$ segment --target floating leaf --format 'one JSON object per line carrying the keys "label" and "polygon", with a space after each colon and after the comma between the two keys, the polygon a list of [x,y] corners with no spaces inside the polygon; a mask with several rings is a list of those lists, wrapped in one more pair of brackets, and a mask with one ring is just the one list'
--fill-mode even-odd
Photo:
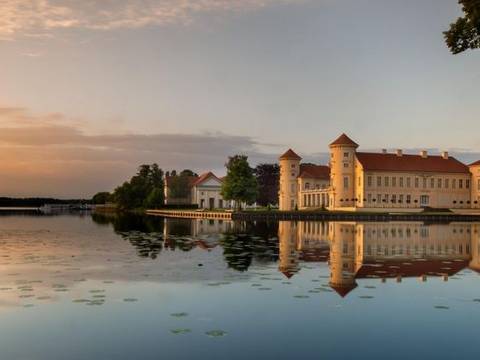
{"label": "floating leaf", "polygon": [[134,298],[126,298],[122,300],[125,302],[135,302],[139,300],[135,298]]}
{"label": "floating leaf", "polygon": [[437,305],[433,307],[436,309],[440,309],[447,310],[451,308],[448,306],[441,305]]}
{"label": "floating leaf", "polygon": [[228,334],[226,333],[228,332],[221,330],[210,330],[212,331],[207,331],[205,334],[210,337],[222,337]]}
{"label": "floating leaf", "polygon": [[170,314],[170,316],[179,318],[183,317],[187,317],[189,314],[185,312],[180,312],[178,313],[174,313]]}
{"label": "floating leaf", "polygon": [[172,332],[170,333],[177,335],[186,334],[191,332],[191,329],[173,329],[169,331]]}

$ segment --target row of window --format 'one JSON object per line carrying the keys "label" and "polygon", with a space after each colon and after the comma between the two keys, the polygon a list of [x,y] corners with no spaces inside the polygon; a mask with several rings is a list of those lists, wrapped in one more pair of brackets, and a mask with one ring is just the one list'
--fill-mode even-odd
{"label": "row of window", "polygon": [[[448,188],[457,189],[470,189],[470,179],[461,179],[439,178],[430,177],[432,178],[423,177],[423,178],[416,177],[412,179],[412,177],[376,176],[376,186],[379,187],[383,186],[386,187],[401,187],[412,188],[412,184],[414,188],[420,188],[420,186],[424,189],[430,188],[431,189],[437,188],[438,189],[450,189]],[[367,187],[373,187],[373,176],[367,176]],[[361,187],[361,177],[358,177],[358,183]],[[480,179],[478,185],[480,190]],[[347,188],[348,186],[348,177],[347,179]]]}
{"label": "row of window", "polygon": [[[409,204],[413,203],[417,204],[419,203],[423,206],[429,205],[430,199],[429,195],[422,195],[417,199],[412,198],[412,195],[396,194],[377,194],[375,198],[372,194],[367,194],[367,198],[363,199],[364,202],[373,203],[387,203],[400,204],[404,203]],[[476,204],[480,203],[477,200],[473,201],[467,200],[452,200],[452,204]],[[362,199],[357,198],[347,199],[340,198],[340,202],[361,202]]]}
{"label": "row of window", "polygon": [[309,182],[306,182],[304,186],[305,191],[306,190],[317,189],[317,190],[322,189],[326,189],[328,186],[325,184],[319,185],[321,184],[316,184],[311,186]]}

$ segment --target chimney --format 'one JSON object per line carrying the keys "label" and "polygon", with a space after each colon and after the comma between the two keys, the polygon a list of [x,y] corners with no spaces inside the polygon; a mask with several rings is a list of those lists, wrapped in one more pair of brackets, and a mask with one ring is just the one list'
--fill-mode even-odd
{"label": "chimney", "polygon": [[428,152],[426,150],[422,150],[420,153],[421,157],[423,158],[427,158],[428,156]]}
{"label": "chimney", "polygon": [[382,149],[382,154],[387,154],[387,149]]}
{"label": "chimney", "polygon": [[449,155],[448,151],[443,151],[441,154],[442,158],[447,160],[449,159]]}
{"label": "chimney", "polygon": [[403,152],[402,149],[397,149],[396,151],[396,155],[399,157],[402,157],[403,156]]}

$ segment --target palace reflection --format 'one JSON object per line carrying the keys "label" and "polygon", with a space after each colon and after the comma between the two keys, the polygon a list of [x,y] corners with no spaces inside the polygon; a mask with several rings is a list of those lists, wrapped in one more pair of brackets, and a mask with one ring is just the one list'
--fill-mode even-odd
{"label": "palace reflection", "polygon": [[355,222],[295,222],[281,221],[279,225],[280,256],[279,269],[286,277],[290,278],[300,271],[302,262],[328,262],[330,269],[330,286],[343,297],[357,287],[357,279],[368,278],[396,278],[398,282],[404,277],[418,277],[424,280],[429,276],[448,278],[466,267],[480,272],[480,247],[478,229],[479,225],[470,223],[435,224],[429,225],[418,222],[367,223]]}

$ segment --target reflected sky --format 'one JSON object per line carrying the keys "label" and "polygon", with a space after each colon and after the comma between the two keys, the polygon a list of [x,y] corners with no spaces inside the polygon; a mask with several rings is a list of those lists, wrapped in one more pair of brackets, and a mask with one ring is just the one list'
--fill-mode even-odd
{"label": "reflected sky", "polygon": [[[95,215],[66,215],[52,216],[2,215],[0,219],[0,343],[4,359],[83,359],[234,358],[257,357],[283,359],[323,356],[327,358],[384,358],[386,349],[396,348],[389,358],[424,357],[442,359],[473,356],[476,350],[467,345],[473,343],[480,306],[479,249],[478,223],[433,224],[415,223],[302,222],[241,223],[212,220],[168,220],[156,217]],[[456,328],[454,338],[448,329]],[[404,346],[398,347],[399,338]]]}

